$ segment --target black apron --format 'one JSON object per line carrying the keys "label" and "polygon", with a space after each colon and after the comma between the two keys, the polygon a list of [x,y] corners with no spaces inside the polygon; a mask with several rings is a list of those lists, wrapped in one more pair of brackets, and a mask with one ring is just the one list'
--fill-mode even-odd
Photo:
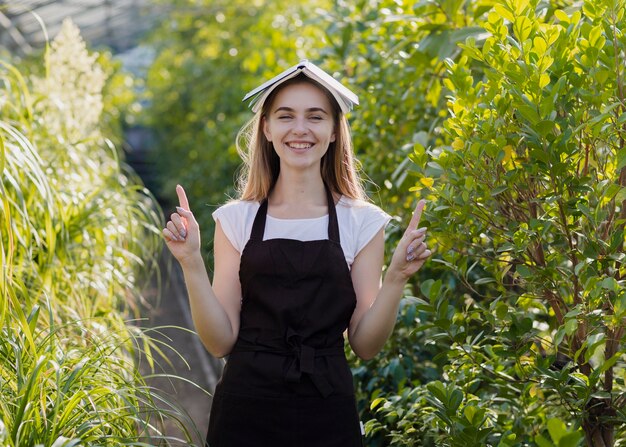
{"label": "black apron", "polygon": [[329,215],[327,240],[303,241],[288,239],[263,240],[268,203],[263,201],[255,217],[250,239],[242,252],[239,275],[242,289],[241,323],[237,341],[228,359],[213,398],[206,447],[362,447],[362,441],[351,372],[345,358],[343,332],[347,328],[356,304],[356,298],[349,270],[341,247],[335,205],[330,191],[326,187]]}

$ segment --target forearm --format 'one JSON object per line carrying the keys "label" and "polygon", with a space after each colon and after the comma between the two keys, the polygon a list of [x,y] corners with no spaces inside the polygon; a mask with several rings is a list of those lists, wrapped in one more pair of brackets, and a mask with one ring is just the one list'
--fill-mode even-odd
{"label": "forearm", "polygon": [[399,305],[403,292],[406,280],[396,275],[388,274],[385,277],[376,298],[370,307],[363,315],[356,328],[350,336],[350,344],[355,353],[360,357],[367,360],[373,358],[382,348],[393,331],[396,322]]}
{"label": "forearm", "polygon": [[189,299],[192,317],[196,331],[204,345],[211,354],[217,357],[222,357],[229,354],[236,340],[236,335],[232,324],[226,312],[213,291],[202,257],[199,254],[191,260],[181,263]]}
{"label": "forearm", "polygon": [[426,228],[417,228],[425,202],[420,199],[407,229],[398,243],[382,283],[375,297],[373,292],[380,283],[374,279],[379,276],[382,263],[383,242],[382,233],[365,247],[357,257],[352,267],[352,276],[357,296],[357,308],[354,313],[350,326],[349,336],[351,347],[358,356],[364,359],[370,359],[380,351],[391,334],[395,325],[399,306],[405,285],[410,277],[418,271],[431,254],[424,243]]}

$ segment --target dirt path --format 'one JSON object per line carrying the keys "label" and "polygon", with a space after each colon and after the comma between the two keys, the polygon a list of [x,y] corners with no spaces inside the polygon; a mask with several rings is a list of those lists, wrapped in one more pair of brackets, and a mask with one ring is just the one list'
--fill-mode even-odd
{"label": "dirt path", "polygon": [[[221,373],[222,361],[214,358],[207,352],[195,334],[191,332],[193,328],[185,286],[179,265],[165,249],[161,263],[161,291],[159,295],[156,278],[152,287],[146,294],[151,306],[145,313],[146,320],[141,326],[155,328],[152,336],[170,346],[163,348],[170,365],[164,362],[156,369],[155,374],[169,374],[178,376],[182,379],[158,377],[148,377],[148,384],[159,390],[164,397],[177,403],[188,412],[191,419],[197,428],[193,445],[202,446],[208,425],[208,418],[211,400],[210,396]],[[164,430],[167,435],[180,440],[172,439],[169,445],[176,446],[190,445],[180,439],[181,428],[172,421],[166,421]],[[149,373],[145,366],[141,369],[147,378]],[[193,424],[186,422],[185,427],[191,431]]]}

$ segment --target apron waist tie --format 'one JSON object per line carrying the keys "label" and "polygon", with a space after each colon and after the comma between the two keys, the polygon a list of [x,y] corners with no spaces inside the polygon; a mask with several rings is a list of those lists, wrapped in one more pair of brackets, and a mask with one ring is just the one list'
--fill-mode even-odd
{"label": "apron waist tie", "polygon": [[316,388],[324,398],[332,394],[333,388],[329,381],[322,375],[315,372],[315,357],[344,356],[344,350],[343,346],[338,346],[322,348],[314,348],[301,342],[302,338],[297,332],[288,329],[285,341],[287,346],[282,347],[278,347],[259,344],[245,343],[239,343],[243,340],[239,339],[232,352],[262,352],[292,357],[283,378],[288,382],[300,382],[303,373],[308,374]]}

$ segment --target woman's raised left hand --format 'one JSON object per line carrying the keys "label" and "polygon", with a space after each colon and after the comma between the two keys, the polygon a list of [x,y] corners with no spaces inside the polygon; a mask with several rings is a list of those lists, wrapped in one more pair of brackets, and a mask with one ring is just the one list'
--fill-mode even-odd
{"label": "woman's raised left hand", "polygon": [[427,231],[426,227],[419,227],[421,216],[426,204],[426,200],[420,200],[417,205],[410,222],[395,250],[386,275],[392,274],[399,276],[402,280],[406,280],[420,269],[428,258],[432,255],[425,242]]}

